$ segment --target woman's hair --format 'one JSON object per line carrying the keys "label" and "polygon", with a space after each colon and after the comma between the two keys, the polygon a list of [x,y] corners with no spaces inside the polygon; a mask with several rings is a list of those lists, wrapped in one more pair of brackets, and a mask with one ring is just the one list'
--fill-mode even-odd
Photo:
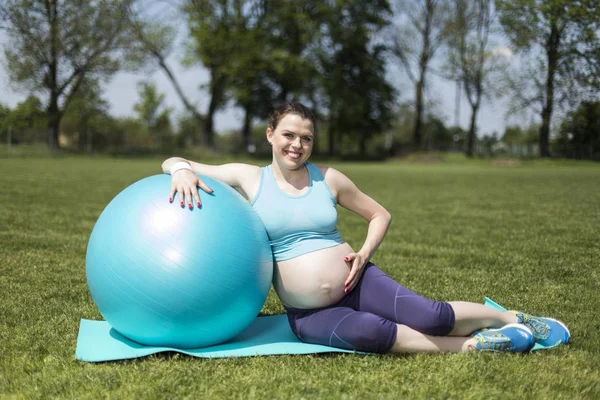
{"label": "woman's hair", "polygon": [[313,129],[316,133],[316,120],[314,115],[310,109],[302,104],[298,102],[286,102],[273,109],[269,115],[268,120],[268,127],[275,131],[280,121],[288,114],[295,114],[300,116],[301,118],[310,120],[313,126]]}

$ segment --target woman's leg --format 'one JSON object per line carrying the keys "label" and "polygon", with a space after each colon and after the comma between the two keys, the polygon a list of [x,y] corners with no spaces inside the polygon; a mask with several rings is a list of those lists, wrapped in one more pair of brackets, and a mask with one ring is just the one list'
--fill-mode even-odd
{"label": "woman's leg", "polygon": [[349,296],[358,296],[358,310],[372,313],[430,336],[465,336],[479,329],[490,327],[494,328],[517,322],[517,318],[513,313],[498,311],[480,304],[465,302],[439,302],[430,300],[411,291],[393,280],[373,264],[369,264],[366,268],[357,287]]}
{"label": "woman's leg", "polygon": [[397,324],[397,334],[395,342],[390,351],[394,353],[426,353],[445,352],[456,353],[476,350],[477,341],[472,337],[458,337],[436,336],[427,335],[419,332],[405,325]]}
{"label": "woman's leg", "polygon": [[297,337],[304,342],[352,350],[376,353],[388,353],[395,342],[397,329],[396,324],[377,315],[364,312],[359,312],[349,307],[341,306],[312,310],[302,310],[287,308],[288,319],[292,330]]}
{"label": "woman's leg", "polygon": [[470,334],[474,331],[484,328],[498,328],[508,324],[518,323],[519,321],[515,313],[505,311],[500,311],[480,304],[460,301],[449,302],[453,309],[455,316],[455,324],[448,336],[465,336]]}
{"label": "woman's leg", "polygon": [[373,353],[422,353],[445,352],[457,353],[476,350],[495,351],[508,351],[517,352],[528,351],[533,345],[533,337],[530,331],[519,325],[510,325],[500,330],[492,330],[483,332],[473,337],[454,337],[426,335],[404,325],[397,324],[371,313],[356,311],[349,307],[333,307],[328,309],[310,310],[302,310],[288,309],[288,317],[292,330],[300,340],[304,342]]}

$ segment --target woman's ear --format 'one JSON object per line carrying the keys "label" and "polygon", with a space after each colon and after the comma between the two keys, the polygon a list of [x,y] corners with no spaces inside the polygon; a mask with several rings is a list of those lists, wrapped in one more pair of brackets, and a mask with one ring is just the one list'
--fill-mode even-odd
{"label": "woman's ear", "polygon": [[272,141],[273,131],[269,126],[266,130],[266,136],[269,143],[270,144],[272,145]]}

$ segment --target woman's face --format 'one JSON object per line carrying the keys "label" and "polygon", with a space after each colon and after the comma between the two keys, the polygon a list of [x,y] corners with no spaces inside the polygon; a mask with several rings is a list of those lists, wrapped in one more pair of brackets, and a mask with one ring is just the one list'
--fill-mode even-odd
{"label": "woman's face", "polygon": [[296,114],[286,114],[279,122],[275,130],[267,127],[267,138],[272,145],[274,161],[278,162],[280,166],[292,170],[300,168],[309,157],[313,148],[314,134],[314,128],[312,122],[308,119],[304,119],[300,116]]}

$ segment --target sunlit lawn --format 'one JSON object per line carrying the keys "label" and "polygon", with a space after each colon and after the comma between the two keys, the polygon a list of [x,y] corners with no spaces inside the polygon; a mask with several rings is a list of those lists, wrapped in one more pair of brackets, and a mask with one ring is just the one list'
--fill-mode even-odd
{"label": "sunlit lawn", "polygon": [[[396,356],[325,355],[216,359],[200,359],[174,354],[159,355],[137,360],[90,365],[73,359],[80,318],[101,319],[87,291],[85,276],[85,249],[93,224],[105,205],[124,187],[142,177],[160,172],[160,160],[127,160],[103,158],[0,158],[0,163],[0,398],[369,398],[600,398],[600,319],[597,314],[600,309],[600,164],[565,162],[522,162],[516,165],[494,164],[490,161],[395,162],[383,164],[337,164],[359,187],[386,206],[395,218],[387,237],[373,261],[396,279],[417,292],[436,299],[482,301],[486,295],[506,306],[562,319],[569,325],[573,336],[571,345],[527,355],[487,354]],[[341,210],[339,227],[347,242],[358,248],[366,233],[366,225],[357,217]],[[268,314],[283,313],[283,308],[272,292],[262,312]]]}

